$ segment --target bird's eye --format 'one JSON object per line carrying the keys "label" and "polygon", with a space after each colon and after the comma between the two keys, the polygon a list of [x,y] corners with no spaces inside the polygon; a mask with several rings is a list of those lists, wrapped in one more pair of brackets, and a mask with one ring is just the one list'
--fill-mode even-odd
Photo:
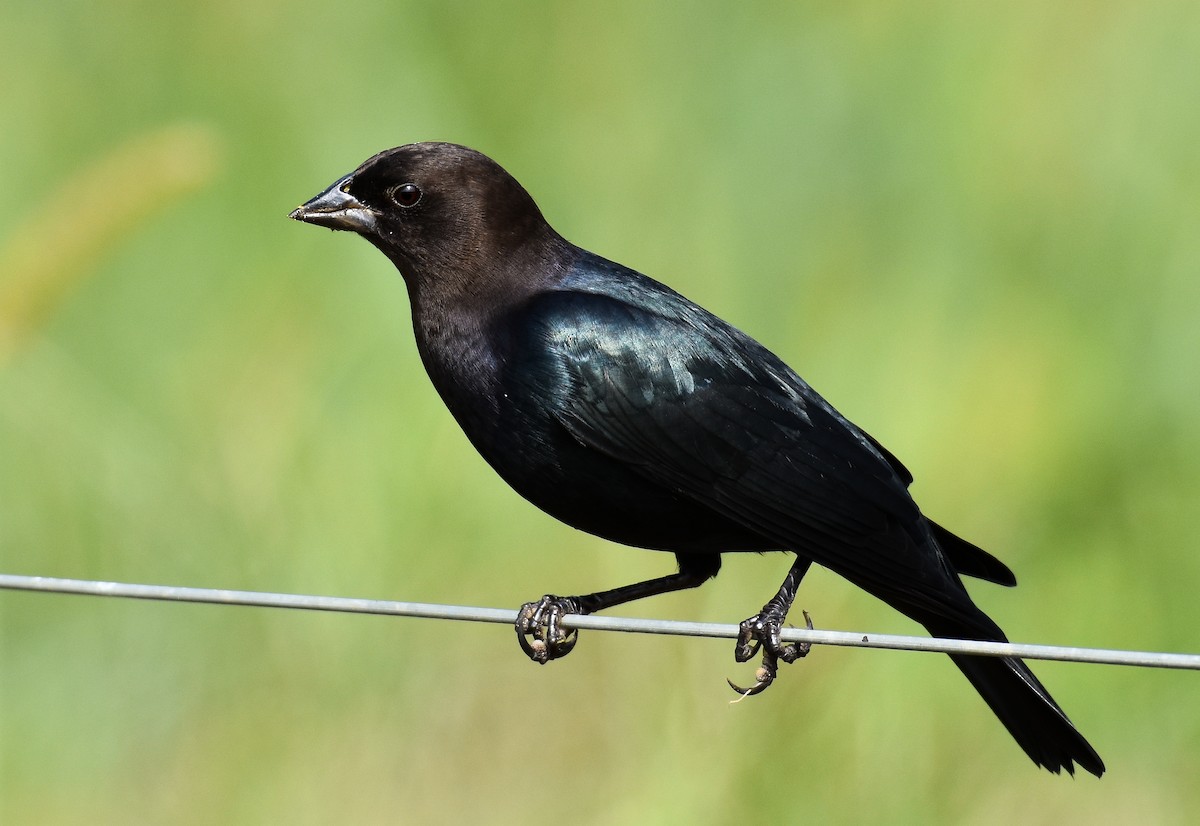
{"label": "bird's eye", "polygon": [[405,183],[390,190],[390,196],[395,203],[401,207],[406,208],[410,208],[418,204],[422,197],[422,190],[416,185],[412,183]]}

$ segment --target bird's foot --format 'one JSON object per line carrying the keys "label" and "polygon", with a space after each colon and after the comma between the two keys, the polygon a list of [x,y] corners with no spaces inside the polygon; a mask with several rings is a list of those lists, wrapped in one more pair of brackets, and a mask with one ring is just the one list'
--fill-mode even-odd
{"label": "bird's foot", "polygon": [[[733,690],[745,697],[759,694],[772,684],[776,676],[779,662],[792,663],[806,655],[812,647],[810,643],[783,643],[780,636],[784,617],[775,605],[767,604],[762,612],[740,623],[734,658],[739,662],[746,662],[763,650],[762,662],[755,675],[755,684],[748,688],[743,688],[726,679]],[[808,612],[803,611],[807,629],[812,630],[813,625]]]}
{"label": "bird's foot", "polygon": [[573,649],[578,639],[578,631],[563,629],[560,624],[562,617],[569,614],[580,614],[584,613],[577,599],[545,595],[539,601],[525,603],[518,612],[515,628],[522,650],[535,662],[541,664],[563,657]]}

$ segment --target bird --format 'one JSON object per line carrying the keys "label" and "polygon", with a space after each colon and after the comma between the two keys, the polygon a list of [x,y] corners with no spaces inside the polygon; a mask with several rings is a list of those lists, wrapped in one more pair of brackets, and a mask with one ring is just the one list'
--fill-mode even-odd
{"label": "bird", "polygon": [[[552,228],[527,190],[499,164],[478,151],[452,143],[424,141],[381,151],[290,213],[289,218],[362,236],[395,265],[407,287],[417,350],[433,386],[475,449],[501,478],[529,502],[567,525],[617,543],[675,554],[675,573],[585,596],[546,596],[521,606],[515,627],[521,647],[534,662],[545,663],[571,652],[579,636],[560,624],[565,615],[591,613],[646,597],[698,586],[717,575],[725,552],[786,552],[796,557],[781,586],[760,611],[740,624],[734,658],[743,663],[763,652],[754,687],[737,691],[756,694],[774,682],[779,662],[795,662],[808,647],[781,641],[780,634],[802,579],[812,563],[834,572],[920,624],[934,637],[1006,641],[1003,630],[971,600],[962,576],[1013,587],[1016,577],[1002,561],[925,516],[908,491],[914,476],[890,451],[835,409],[780,358],[748,335],[659,281],[572,244]],[[1021,659],[949,655],[1034,764],[1056,773],[1080,767],[1098,777],[1106,770],[1101,758]]]}

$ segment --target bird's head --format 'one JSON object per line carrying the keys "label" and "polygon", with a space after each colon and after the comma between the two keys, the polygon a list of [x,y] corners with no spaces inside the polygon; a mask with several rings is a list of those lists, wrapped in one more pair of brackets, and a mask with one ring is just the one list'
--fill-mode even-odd
{"label": "bird's head", "polygon": [[376,155],[295,210],[288,217],[328,228],[357,232],[385,253],[403,274],[411,290],[419,292],[437,282],[442,288],[457,286],[469,292],[486,289],[486,284],[508,268],[506,263],[528,246],[559,238],[545,222],[534,201],[517,181],[489,157],[466,147],[447,143],[417,143],[390,149]]}

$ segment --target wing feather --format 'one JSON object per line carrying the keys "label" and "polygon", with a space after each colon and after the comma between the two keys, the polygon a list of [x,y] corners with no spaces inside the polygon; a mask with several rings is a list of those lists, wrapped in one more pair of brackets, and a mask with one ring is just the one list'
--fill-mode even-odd
{"label": "wing feather", "polygon": [[554,414],[577,441],[627,463],[646,478],[701,502],[782,547],[795,550],[890,601],[896,596],[932,608],[944,605],[936,593],[958,580],[931,538],[927,524],[906,489],[911,478],[899,462],[839,414],[775,356],[745,335],[688,303],[669,313],[594,294],[557,293],[537,310],[544,344],[563,383]]}

